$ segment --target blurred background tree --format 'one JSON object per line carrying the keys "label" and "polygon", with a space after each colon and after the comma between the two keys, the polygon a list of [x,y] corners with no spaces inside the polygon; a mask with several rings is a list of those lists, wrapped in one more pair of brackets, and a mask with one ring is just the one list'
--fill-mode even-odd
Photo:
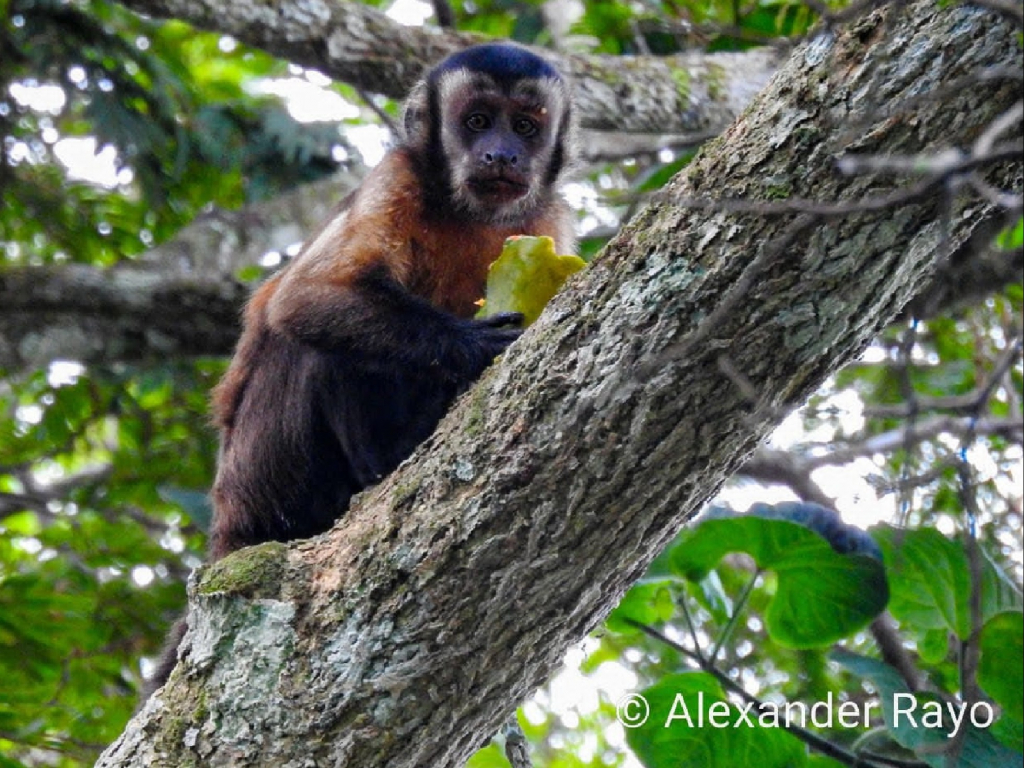
{"label": "blurred background tree", "polygon": [[[156,22],[101,0],[5,0],[0,3],[0,248],[0,327],[0,569],[0,766],[86,766],[121,731],[169,624],[183,608],[186,574],[201,561],[217,441],[207,422],[207,394],[222,372],[237,328],[233,314],[247,288],[292,253],[318,217],[376,160],[398,114],[395,102],[179,21]],[[991,222],[970,250],[957,254],[916,312],[881,336],[858,363],[833,378],[742,470],[720,500],[742,510],[755,501],[797,499],[831,505],[860,527],[884,521],[955,537],[969,515],[984,551],[1009,587],[1001,612],[1020,611],[1023,422],[1022,418],[1020,157],[1001,221]],[[862,680],[826,658],[826,649],[791,649],[775,643],[763,619],[774,584],[761,563],[730,555],[718,569],[688,579],[678,562],[689,531],[658,562],[609,623],[568,660],[565,670],[522,711],[538,764],[560,767],[661,764],[659,754],[630,747],[613,711],[618,696],[684,669],[688,652],[719,643],[718,668],[760,697],[817,698],[830,689],[857,700],[865,696]],[[651,56],[787,45],[840,7],[798,2],[532,2],[505,0],[424,4],[399,0],[373,4],[407,22],[449,26],[572,52]],[[651,135],[630,153],[602,151],[596,136],[570,194],[579,209],[583,255],[592,257],[611,233],[694,155],[693,140]],[[901,633],[851,633],[849,647],[876,656],[879,634],[897,639],[920,672],[949,694],[960,690],[957,628],[892,607]],[[1020,750],[1019,708],[1004,721],[1000,742]],[[477,755],[476,766],[506,765],[495,746]],[[231,308],[212,320],[204,314],[216,297]],[[836,730],[835,741],[849,745],[860,734]],[[129,289],[106,300],[96,288]],[[122,297],[145,296],[133,311]]]}

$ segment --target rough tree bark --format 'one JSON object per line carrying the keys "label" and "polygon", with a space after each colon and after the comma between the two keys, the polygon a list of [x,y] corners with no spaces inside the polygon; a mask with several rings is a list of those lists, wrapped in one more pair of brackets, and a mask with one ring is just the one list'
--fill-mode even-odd
{"label": "rough tree bark", "polygon": [[[360,497],[338,527],[318,540],[244,550],[201,572],[193,585],[187,659],[99,761],[99,766],[334,766],[408,768],[459,766],[558,664],[565,650],[598,622],[662,547],[782,417],[863,346],[922,287],[941,252],[940,178],[934,188],[884,208],[877,206],[841,217],[694,208],[700,198],[877,200],[901,185],[892,175],[840,176],[834,159],[848,152],[910,152],[971,143],[987,122],[1019,98],[1019,82],[993,81],[899,110],[900,102],[987,67],[1021,64],[1013,32],[988,13],[921,0],[898,11],[874,11],[835,38],[822,37],[799,49],[750,110],[671,184],[662,201],[639,215],[458,404],[432,439],[380,486]],[[970,235],[961,199],[953,212],[952,247]]]}

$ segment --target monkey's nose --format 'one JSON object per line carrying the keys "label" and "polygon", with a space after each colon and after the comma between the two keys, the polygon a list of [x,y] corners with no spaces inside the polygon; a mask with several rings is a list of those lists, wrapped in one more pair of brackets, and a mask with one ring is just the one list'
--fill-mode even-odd
{"label": "monkey's nose", "polygon": [[513,153],[497,151],[498,152],[485,152],[483,155],[484,164],[491,165],[495,164],[502,165],[516,166],[518,161],[518,156]]}

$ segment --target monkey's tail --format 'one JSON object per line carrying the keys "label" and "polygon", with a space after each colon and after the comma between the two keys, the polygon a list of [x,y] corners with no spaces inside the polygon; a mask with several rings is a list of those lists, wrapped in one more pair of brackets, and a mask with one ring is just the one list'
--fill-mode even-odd
{"label": "monkey's tail", "polygon": [[141,709],[153,693],[165,684],[178,660],[178,650],[187,629],[186,617],[184,615],[175,622],[170,631],[153,676],[144,684],[137,709]]}

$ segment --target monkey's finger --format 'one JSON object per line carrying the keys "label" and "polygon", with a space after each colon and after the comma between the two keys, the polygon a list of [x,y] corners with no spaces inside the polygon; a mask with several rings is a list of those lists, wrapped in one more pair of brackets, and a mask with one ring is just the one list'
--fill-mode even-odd
{"label": "monkey's finger", "polygon": [[519,338],[522,334],[523,330],[519,328],[504,328],[492,330],[488,334],[488,338],[494,341],[501,342],[508,344]]}
{"label": "monkey's finger", "polygon": [[485,318],[479,322],[488,326],[497,328],[504,326],[521,326],[524,319],[524,314],[517,312],[501,312]]}

